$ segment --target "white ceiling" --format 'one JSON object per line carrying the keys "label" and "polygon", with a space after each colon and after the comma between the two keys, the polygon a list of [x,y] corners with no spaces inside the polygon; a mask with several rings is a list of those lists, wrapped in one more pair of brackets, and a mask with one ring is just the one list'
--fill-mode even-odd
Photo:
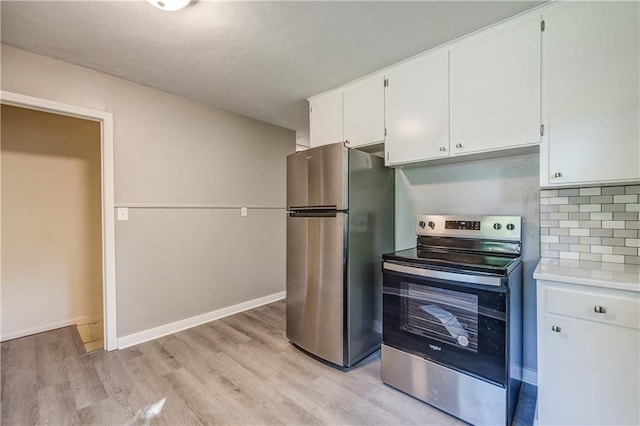
{"label": "white ceiling", "polygon": [[537,1],[296,1],[258,1],[226,2],[200,1],[182,11],[164,12],[142,1],[4,1],[0,1],[2,42],[23,49],[103,72],[274,124],[308,134],[307,97],[338,86],[428,49],[541,4]]}

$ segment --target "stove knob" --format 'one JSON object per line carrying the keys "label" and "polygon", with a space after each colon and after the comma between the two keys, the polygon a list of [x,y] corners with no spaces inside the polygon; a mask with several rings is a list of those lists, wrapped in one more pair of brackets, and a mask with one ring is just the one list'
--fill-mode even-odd
{"label": "stove knob", "polygon": [[498,223],[495,223],[493,226],[494,229],[496,230],[500,230],[502,227],[502,225]]}
{"label": "stove knob", "polygon": [[420,228],[424,229],[426,225],[427,224],[423,221],[419,221],[419,224],[418,224]]}
{"label": "stove knob", "polygon": [[509,223],[509,224],[506,225],[507,230],[511,231],[515,229],[515,228],[514,224]]}
{"label": "stove knob", "polygon": [[428,224],[429,228],[434,229],[435,227],[435,223],[433,221],[429,221]]}

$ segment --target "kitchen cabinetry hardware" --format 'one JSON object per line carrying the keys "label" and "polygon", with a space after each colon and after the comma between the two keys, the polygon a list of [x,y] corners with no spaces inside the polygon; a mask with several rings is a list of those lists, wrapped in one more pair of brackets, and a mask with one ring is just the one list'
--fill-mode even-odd
{"label": "kitchen cabinetry hardware", "polygon": [[544,124],[541,124],[540,129],[540,135],[543,136],[544,136]]}
{"label": "kitchen cabinetry hardware", "polygon": [[561,327],[554,325],[551,327],[552,331],[557,332],[561,332]]}
{"label": "kitchen cabinetry hardware", "polygon": [[464,146],[460,143],[458,143],[457,145],[456,143],[456,148],[461,148]]}
{"label": "kitchen cabinetry hardware", "polygon": [[446,148],[443,146],[442,145],[439,149],[439,151],[444,152],[446,151]]}
{"label": "kitchen cabinetry hardware", "polygon": [[545,22],[543,19],[540,23],[540,28],[543,33],[545,30]]}
{"label": "kitchen cabinetry hardware", "polygon": [[349,140],[345,140],[345,144],[348,145],[350,144],[350,141]]}
{"label": "kitchen cabinetry hardware", "polygon": [[389,85],[389,80],[390,79],[386,78],[384,80],[384,87],[388,87]]}
{"label": "kitchen cabinetry hardware", "polygon": [[554,174],[554,178],[558,178],[562,177],[562,173],[561,172],[557,172],[555,173]]}
{"label": "kitchen cabinetry hardware", "polygon": [[605,313],[607,312],[606,307],[597,305],[595,306],[594,307],[594,312],[599,313]]}

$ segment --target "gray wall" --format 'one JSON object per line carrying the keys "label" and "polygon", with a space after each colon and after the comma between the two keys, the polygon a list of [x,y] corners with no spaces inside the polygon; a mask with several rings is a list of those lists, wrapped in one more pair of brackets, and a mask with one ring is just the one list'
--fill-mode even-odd
{"label": "gray wall", "polygon": [[[118,316],[117,333],[120,337],[285,290],[285,201],[286,155],[295,150],[295,132],[274,126],[133,83],[8,46],[2,45],[2,89],[112,113],[114,119],[115,205],[130,206],[129,222],[116,222],[116,269]],[[249,206],[249,217],[240,218],[240,206]]]}
{"label": "gray wall", "polygon": [[536,302],[535,281],[532,275],[539,259],[539,154],[530,154],[503,158],[400,170],[396,170],[396,249],[415,247],[415,214],[466,214],[489,215],[517,215],[523,218],[524,303],[524,367],[536,371]]}
{"label": "gray wall", "polygon": [[241,217],[237,209],[134,209],[129,211],[129,220],[117,224],[118,314],[120,335],[125,335],[278,292],[285,291],[285,213],[279,209],[250,209],[247,217]]}

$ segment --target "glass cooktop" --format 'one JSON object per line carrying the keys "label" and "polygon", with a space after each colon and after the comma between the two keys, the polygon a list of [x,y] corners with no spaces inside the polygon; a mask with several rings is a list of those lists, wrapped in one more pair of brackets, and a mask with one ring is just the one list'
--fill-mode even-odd
{"label": "glass cooktop", "polygon": [[447,250],[446,251],[423,248],[413,248],[383,255],[383,260],[388,260],[414,264],[424,267],[433,266],[439,266],[451,269],[475,271],[504,275],[510,273],[520,262],[520,257],[493,255]]}

